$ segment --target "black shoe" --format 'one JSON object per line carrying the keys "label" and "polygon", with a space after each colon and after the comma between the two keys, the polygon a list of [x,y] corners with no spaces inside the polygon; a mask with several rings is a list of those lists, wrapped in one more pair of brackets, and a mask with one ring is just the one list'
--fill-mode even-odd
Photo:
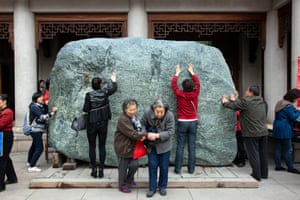
{"label": "black shoe", "polygon": [[275,167],[275,171],[285,171],[287,169],[281,166],[279,167]]}
{"label": "black shoe", "polygon": [[255,180],[260,181],[261,181],[261,179],[256,177],[252,174],[251,175]]}
{"label": "black shoe", "polygon": [[180,172],[174,169],[174,173],[176,174],[180,174]]}
{"label": "black shoe", "polygon": [[167,195],[167,191],[164,189],[163,189],[159,191],[160,195],[162,196],[166,196]]}
{"label": "black shoe", "polygon": [[96,178],[97,176],[97,168],[92,168],[91,175],[92,177]]}
{"label": "black shoe", "polygon": [[236,166],[239,167],[244,167],[245,165],[245,163],[243,162],[239,162],[241,163],[237,163]]}
{"label": "black shoe", "polygon": [[18,180],[16,179],[12,180],[7,180],[6,179],[5,184],[13,184],[18,182]]}
{"label": "black shoe", "polygon": [[5,191],[6,187],[5,189],[5,184],[4,186],[0,187],[0,192],[1,192]]}
{"label": "black shoe", "polygon": [[154,196],[155,192],[156,191],[149,191],[146,196],[149,198]]}
{"label": "black shoe", "polygon": [[291,173],[300,174],[300,171],[294,168],[295,169],[287,170],[287,171]]}
{"label": "black shoe", "polygon": [[104,174],[103,172],[103,168],[99,168],[99,178],[103,178]]}
{"label": "black shoe", "polygon": [[190,174],[194,174],[194,169],[189,170],[188,168],[188,173]]}

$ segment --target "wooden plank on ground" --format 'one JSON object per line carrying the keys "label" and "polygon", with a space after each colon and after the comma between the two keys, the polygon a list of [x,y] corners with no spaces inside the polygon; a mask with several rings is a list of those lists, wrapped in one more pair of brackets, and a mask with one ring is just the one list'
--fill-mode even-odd
{"label": "wooden plank on ground", "polygon": [[[259,183],[248,174],[236,168],[228,167],[223,168],[205,167],[197,167],[194,174],[190,174],[185,172],[180,175],[170,171],[169,174],[169,180],[168,187],[171,188],[241,188],[257,188]],[[81,167],[74,170],[68,171],[57,168],[50,168],[42,173],[39,177],[32,179],[29,184],[29,188],[118,188],[118,168],[108,168],[104,169],[104,178],[94,178],[90,176],[90,168],[86,167]],[[136,175],[135,180],[137,184],[137,188],[148,188],[148,168],[139,168],[138,172]]]}
{"label": "wooden plank on ground", "polygon": [[232,171],[228,169],[230,169],[230,167],[217,167],[215,168],[219,174],[221,174],[222,177],[226,177],[229,178],[227,177],[235,178],[237,177],[236,174],[232,173]]}

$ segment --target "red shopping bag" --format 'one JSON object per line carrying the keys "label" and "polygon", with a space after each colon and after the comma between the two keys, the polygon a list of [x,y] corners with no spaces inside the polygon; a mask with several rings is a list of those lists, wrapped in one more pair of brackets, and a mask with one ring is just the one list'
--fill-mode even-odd
{"label": "red shopping bag", "polygon": [[135,159],[135,160],[146,155],[147,154],[147,150],[145,146],[144,145],[143,141],[137,140],[136,141],[136,142],[133,155],[133,159]]}

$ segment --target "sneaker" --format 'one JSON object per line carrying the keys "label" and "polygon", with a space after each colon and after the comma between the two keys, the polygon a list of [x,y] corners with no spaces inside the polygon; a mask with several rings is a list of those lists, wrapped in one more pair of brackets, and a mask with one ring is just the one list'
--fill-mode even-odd
{"label": "sneaker", "polygon": [[131,193],[131,190],[128,188],[119,188],[119,191],[125,193]]}
{"label": "sneaker", "polygon": [[34,167],[30,167],[28,168],[28,172],[41,172],[41,169],[35,166]]}
{"label": "sneaker", "polygon": [[154,196],[155,192],[156,191],[148,191],[146,195],[146,197],[150,198]]}
{"label": "sneaker", "polygon": [[[27,167],[30,167],[30,163],[28,161],[26,164]],[[41,165],[38,163],[36,163],[37,168],[39,166]]]}
{"label": "sneaker", "polygon": [[126,181],[129,186],[132,187],[136,187],[137,185],[135,181],[134,180],[128,181],[129,180]]}
{"label": "sneaker", "polygon": [[159,192],[161,196],[166,196],[167,195],[167,191],[165,189],[161,189]]}

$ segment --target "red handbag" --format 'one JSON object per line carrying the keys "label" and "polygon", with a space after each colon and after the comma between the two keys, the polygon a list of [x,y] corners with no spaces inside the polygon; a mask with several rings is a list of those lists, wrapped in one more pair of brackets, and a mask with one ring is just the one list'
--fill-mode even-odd
{"label": "red handbag", "polygon": [[143,141],[137,140],[136,139],[136,143],[134,149],[133,155],[133,159],[135,160],[146,155],[147,154],[147,150],[145,146],[144,145]]}

